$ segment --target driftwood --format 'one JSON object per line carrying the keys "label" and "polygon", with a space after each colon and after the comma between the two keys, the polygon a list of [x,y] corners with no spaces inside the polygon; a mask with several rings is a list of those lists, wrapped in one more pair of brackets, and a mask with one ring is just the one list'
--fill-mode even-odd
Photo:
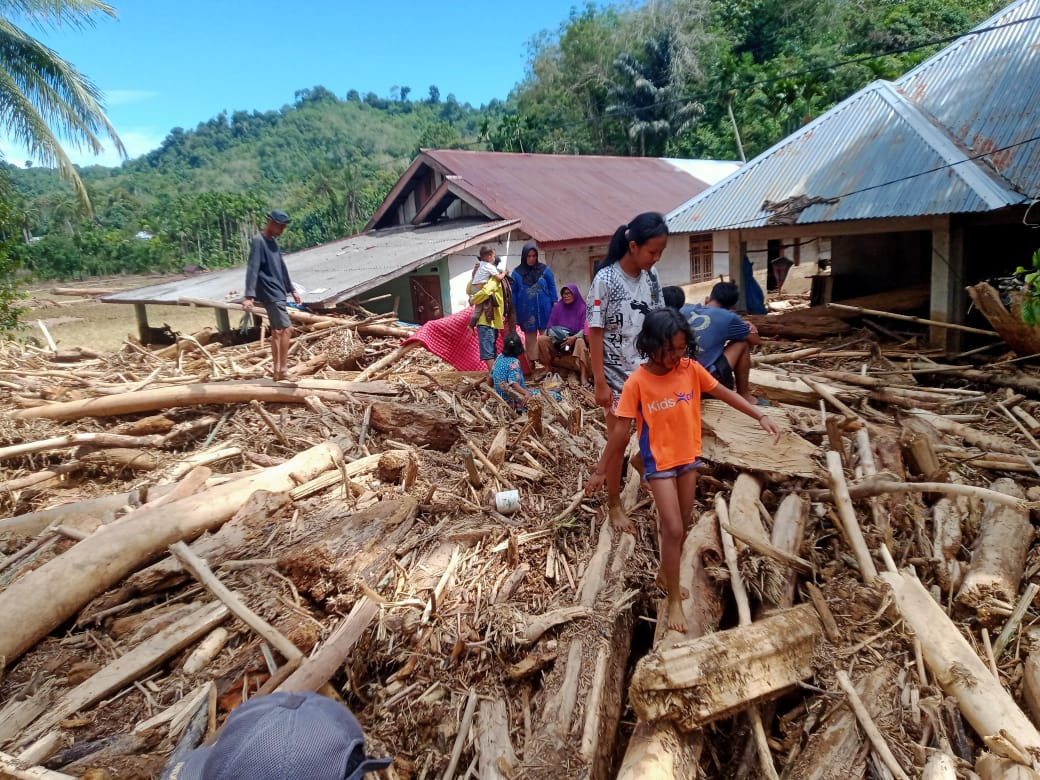
{"label": "driftwood", "polygon": [[812,477],[820,474],[816,462],[818,448],[793,432],[787,414],[782,409],[770,410],[770,415],[781,431],[781,440],[774,445],[772,437],[749,418],[721,401],[709,399],[702,404],[702,456],[709,461],[727,464],[739,469],[745,469],[777,476],[795,476]]}
{"label": "driftwood", "polygon": [[162,435],[143,436],[130,436],[102,433],[76,433],[53,438],[0,448],[0,460],[37,452],[87,445],[93,447],[126,448],[161,447],[166,440]]}
{"label": "driftwood", "polygon": [[0,538],[36,535],[50,526],[65,525],[93,529],[102,524],[112,522],[124,507],[136,507],[147,501],[149,497],[157,497],[174,488],[173,484],[157,486],[145,485],[131,491],[99,497],[61,505],[0,520]]}
{"label": "driftwood", "polygon": [[1040,329],[1028,325],[1022,320],[1019,302],[1013,303],[1013,310],[1009,311],[1001,301],[999,293],[985,281],[968,287],[966,289],[973,302],[999,334],[1000,338],[1013,350],[1018,354],[1024,356],[1037,354],[1040,350]]}
{"label": "driftwood", "polygon": [[[415,520],[419,506],[413,497],[405,496],[399,499],[381,501],[360,511],[344,515],[345,506],[335,501],[326,510],[330,518],[338,518],[339,522],[318,539],[302,541],[287,549],[279,558],[279,569],[292,578],[297,588],[321,603],[336,603],[344,597],[353,600],[358,580],[374,583],[383,573],[397,544],[405,539]],[[324,525],[324,521],[317,519],[318,526]]]}
{"label": "driftwood", "polygon": [[1013,760],[1021,760],[1022,756],[1040,757],[1040,733],[1019,708],[1010,695],[993,676],[974,650],[916,577],[908,574],[889,571],[879,575],[891,588],[899,612],[920,640],[925,663],[947,695],[954,697],[961,712],[977,733],[984,738],[1002,735],[1005,741],[990,742],[991,750]]}
{"label": "driftwood", "polygon": [[493,700],[481,702],[477,715],[477,722],[480,769],[480,777],[489,780],[508,780],[514,776],[518,762],[510,738],[508,709],[504,700],[497,698]]}
{"label": "driftwood", "polygon": [[[957,596],[959,603],[978,609],[992,598],[1013,603],[1018,592],[1026,559],[1033,537],[1033,529],[1027,510],[986,501],[979,535],[975,543],[970,563]],[[1020,499],[1024,497],[1023,490],[1012,480],[1003,477],[991,485],[990,490]]]}
{"label": "driftwood", "polygon": [[317,652],[309,658],[280,685],[278,691],[314,691],[324,686],[341,666],[352,650],[363,632],[379,612],[379,605],[365,597],[356,602],[351,612]]}
{"label": "driftwood", "polygon": [[851,548],[858,564],[861,578],[868,583],[877,577],[877,571],[866,543],[856,515],[845,479],[840,455],[832,450],[827,452],[827,462],[833,499],[840,518],[844,537]]}
{"label": "driftwood", "polygon": [[[615,534],[608,520],[601,521],[597,545],[578,591],[576,607],[596,608],[605,627],[605,632],[591,632],[572,626],[560,641],[561,657],[545,680],[541,715],[524,750],[524,765],[530,771],[536,766],[545,767],[532,776],[553,777],[562,772],[569,776],[587,772],[591,778],[604,778],[610,765],[613,746],[607,735],[615,733],[621,715],[626,667],[632,636],[633,617],[631,611],[623,607],[628,598],[610,585],[618,581],[635,547],[631,534]],[[638,477],[630,467],[628,483],[622,493],[622,504],[629,512],[633,504],[625,498],[636,491],[628,491],[628,485],[638,486]],[[576,707],[579,700],[585,703],[583,708]]]}
{"label": "driftwood", "polygon": [[968,517],[968,499],[964,497],[948,498],[944,497],[935,503],[932,509],[933,529],[932,551],[936,566],[937,579],[944,593],[961,587],[964,570],[963,565],[957,556],[962,545],[962,528]]}
{"label": "driftwood", "polygon": [[[212,532],[204,534],[191,543],[190,548],[194,554],[207,559],[222,560],[235,557],[247,544],[250,534],[260,533],[271,520],[278,520],[282,511],[292,503],[288,492],[272,493],[266,490],[256,490],[235,512],[230,519]],[[77,622],[82,626],[96,620],[99,613],[134,598],[172,588],[186,580],[188,575],[175,557],[168,556],[149,566],[140,569],[127,577],[119,587],[97,599],[81,612]]]}
{"label": "driftwood", "polygon": [[[788,767],[788,774],[801,780],[833,780],[837,777],[864,777],[866,768],[866,756],[863,750],[863,736],[857,727],[856,717],[850,707],[843,703],[832,710],[821,728],[812,734],[807,745]],[[891,664],[885,663],[878,666],[869,673],[855,682],[855,689],[870,715],[876,718],[881,715],[886,692],[894,679],[897,671]]]}
{"label": "driftwood", "polygon": [[13,414],[16,419],[40,419],[71,420],[86,417],[105,417],[152,411],[174,407],[227,403],[248,403],[253,400],[265,403],[303,403],[305,398],[312,395],[325,400],[339,401],[348,399],[352,393],[387,393],[387,385],[380,383],[348,382],[336,382],[316,380],[307,380],[294,384],[282,383],[230,384],[226,383],[198,384],[185,387],[171,387],[133,392],[83,400],[58,403],[19,410]]}
{"label": "driftwood", "polygon": [[[750,374],[750,385],[752,392],[765,397],[771,401],[815,406],[819,393],[795,375],[780,374],[760,369],[752,368]],[[826,388],[829,393],[843,401],[852,400],[866,395],[864,390],[857,388],[840,388],[836,386],[817,383]]]}
{"label": "driftwood", "polygon": [[631,704],[641,719],[667,718],[685,729],[699,728],[758,701],[777,695],[810,675],[813,650],[823,630],[814,609],[807,604],[770,615],[748,626],[721,631],[650,654],[640,660],[633,675],[629,693]]}
{"label": "driftwood", "polygon": [[416,406],[381,402],[372,403],[371,426],[374,430],[386,433],[395,440],[428,447],[435,450],[444,451],[450,450],[459,437],[458,425],[445,417],[442,412],[424,409]]}
{"label": "driftwood", "polygon": [[[707,573],[705,563],[707,557],[717,558],[721,556],[715,515],[706,511],[695,523],[685,538],[680,564],[680,585],[688,589],[690,597],[682,602],[688,628],[686,634],[681,636],[666,629],[667,599],[658,600],[658,620],[655,635],[655,648],[663,649],[707,634],[719,624],[724,608],[718,589]],[[678,729],[675,723],[662,719],[651,721],[639,720],[631,737],[616,780],[669,780],[680,777],[694,777],[704,743],[701,731],[685,732]]]}
{"label": "driftwood", "polygon": [[336,465],[342,454],[334,443],[325,443],[305,451],[283,464],[251,477],[230,482],[166,506],[139,511],[126,520],[113,523],[41,567],[29,573],[0,592],[0,621],[17,629],[0,633],[0,654],[10,663],[97,595],[177,541],[193,538],[207,529],[216,527],[229,518],[243,501],[257,489],[286,489]]}
{"label": "driftwood", "polygon": [[25,736],[26,740],[34,739],[55,726],[60,721],[73,713],[98,701],[127,684],[204,635],[224,620],[228,614],[228,608],[219,604],[208,604],[194,609],[182,619],[150,638],[128,653],[108,665],[69,692],[51,707],[45,715],[33,724]]}

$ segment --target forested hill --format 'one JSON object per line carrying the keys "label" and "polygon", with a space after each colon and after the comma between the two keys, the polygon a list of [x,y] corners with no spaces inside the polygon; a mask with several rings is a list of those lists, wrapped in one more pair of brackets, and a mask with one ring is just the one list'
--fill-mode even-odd
{"label": "forested hill", "polygon": [[38,276],[69,277],[125,271],[178,269],[191,262],[210,268],[241,262],[245,244],[258,216],[275,203],[294,215],[283,244],[298,249],[356,232],[422,146],[575,154],[622,154],[722,159],[750,158],[876,78],[895,78],[951,38],[972,28],[1001,5],[985,0],[652,0],[638,6],[588,5],[574,9],[558,28],[531,42],[527,76],[504,100],[476,109],[431,86],[424,94],[396,87],[389,98],[315,87],[297,92],[293,103],[275,111],[222,113],[191,130],[173,129],[159,149],[114,169],[94,167],[81,171],[94,208],[91,216],[54,171],[3,166],[10,183],[0,195],[0,231],[9,254]]}
{"label": "forested hill", "polygon": [[[177,269],[191,262],[210,268],[242,262],[242,244],[255,227],[255,219],[274,204],[289,210],[294,219],[283,244],[299,248],[355,232],[362,226],[421,146],[458,146],[475,142],[478,122],[496,109],[494,105],[478,111],[449,97],[442,101],[435,86],[425,100],[403,101],[349,93],[343,99],[321,86],[297,92],[295,103],[273,111],[222,113],[191,130],[173,129],[159,148],[118,168],[90,167],[81,170],[95,213],[91,220],[69,187],[53,170],[4,166],[24,205],[16,213],[35,240],[27,247],[29,268],[45,276],[71,276],[154,269]],[[151,241],[136,237],[140,231],[154,236]]]}

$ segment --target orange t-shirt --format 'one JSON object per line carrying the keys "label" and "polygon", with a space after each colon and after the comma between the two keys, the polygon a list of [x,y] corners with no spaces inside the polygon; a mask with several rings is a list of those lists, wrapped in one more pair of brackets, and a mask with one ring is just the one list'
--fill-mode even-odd
{"label": "orange t-shirt", "polygon": [[676,368],[664,375],[653,374],[642,364],[625,382],[615,413],[617,417],[634,418],[637,422],[639,447],[647,473],[671,469],[696,461],[701,452],[701,418],[700,409],[701,395],[714,389],[719,383],[696,361],[684,358]]}

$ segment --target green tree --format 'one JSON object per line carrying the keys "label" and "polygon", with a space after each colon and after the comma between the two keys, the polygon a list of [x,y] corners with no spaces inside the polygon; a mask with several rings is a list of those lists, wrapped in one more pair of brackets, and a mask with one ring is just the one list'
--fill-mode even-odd
{"label": "green tree", "polygon": [[99,136],[107,135],[121,155],[126,156],[125,148],[104,113],[98,89],[69,63],[24,31],[16,22],[22,22],[38,27],[61,24],[76,27],[92,24],[97,13],[116,16],[112,7],[97,0],[0,0],[0,125],[16,140],[26,145],[32,155],[46,165],[56,166],[60,174],[72,182],[78,196],[89,209],[88,193],[62,145],[62,138],[78,148],[84,147],[96,154],[104,150]]}
{"label": "green tree", "polygon": [[629,139],[640,156],[662,156],[670,139],[688,129],[703,108],[697,104],[682,97],[682,85],[674,78],[674,37],[670,30],[660,30],[645,42],[643,56],[638,57],[626,52],[617,57],[614,64],[620,78],[611,86],[610,93],[615,101],[607,110],[609,114],[620,116],[627,125]]}

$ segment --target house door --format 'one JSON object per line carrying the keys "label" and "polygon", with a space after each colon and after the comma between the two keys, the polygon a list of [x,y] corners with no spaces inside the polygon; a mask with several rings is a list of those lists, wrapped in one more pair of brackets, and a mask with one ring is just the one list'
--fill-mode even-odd
{"label": "house door", "polygon": [[414,322],[420,325],[431,320],[441,318],[443,314],[440,277],[436,275],[421,275],[410,277],[410,288],[412,300]]}

